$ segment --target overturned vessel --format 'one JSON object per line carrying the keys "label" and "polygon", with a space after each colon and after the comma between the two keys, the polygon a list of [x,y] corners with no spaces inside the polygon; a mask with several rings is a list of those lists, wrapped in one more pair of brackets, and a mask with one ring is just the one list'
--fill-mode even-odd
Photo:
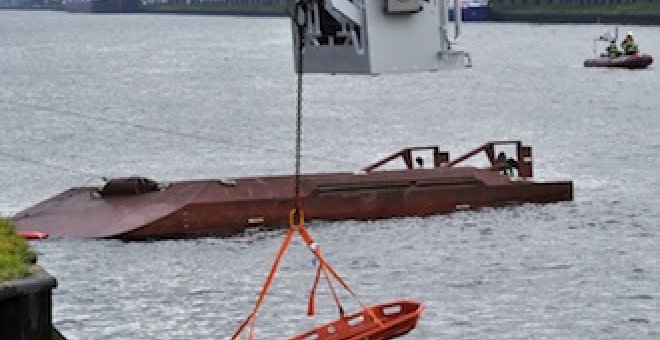
{"label": "overturned vessel", "polygon": [[[357,172],[303,174],[301,180],[301,191],[307,219],[318,220],[375,219],[404,216],[420,216],[451,212],[459,210],[527,203],[546,203],[573,200],[573,186],[571,181],[538,182],[533,180],[532,148],[517,141],[488,142],[451,161],[448,152],[441,152],[437,146],[405,148]],[[241,233],[250,228],[278,228],[287,226],[287,215],[294,202],[293,175],[250,177],[216,180],[198,180],[163,183],[137,177],[109,179],[103,187],[75,187],[14,215],[13,220],[19,232],[36,231],[46,233],[53,237],[96,238],[116,238],[128,240],[210,236],[229,236]],[[485,154],[488,166],[480,167],[463,165],[467,160]],[[515,155],[506,159],[496,156],[498,148],[506,145],[515,149]],[[419,153],[431,154],[433,164],[425,167]],[[402,160],[404,165],[398,169],[391,169],[391,165]],[[515,177],[507,172],[516,170]]]}

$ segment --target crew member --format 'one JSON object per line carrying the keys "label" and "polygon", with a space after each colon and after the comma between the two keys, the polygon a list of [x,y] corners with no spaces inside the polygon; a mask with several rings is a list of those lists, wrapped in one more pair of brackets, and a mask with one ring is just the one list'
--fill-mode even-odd
{"label": "crew member", "polygon": [[616,40],[612,39],[606,50],[609,57],[611,58],[615,58],[620,56],[621,55],[621,51],[618,48],[616,42]]}
{"label": "crew member", "polygon": [[516,160],[512,158],[507,158],[506,154],[503,152],[499,152],[499,153],[495,161],[495,164],[503,168],[502,173],[511,177],[515,176],[514,175],[514,169],[518,169],[518,164]]}
{"label": "crew member", "polygon": [[419,167],[419,168],[423,168],[424,166],[424,159],[421,157],[416,157],[416,162]]}
{"label": "crew member", "polygon": [[634,41],[633,34],[631,31],[628,31],[626,36],[622,42],[621,43],[622,50],[624,51],[625,55],[634,55],[638,53],[638,48]]}

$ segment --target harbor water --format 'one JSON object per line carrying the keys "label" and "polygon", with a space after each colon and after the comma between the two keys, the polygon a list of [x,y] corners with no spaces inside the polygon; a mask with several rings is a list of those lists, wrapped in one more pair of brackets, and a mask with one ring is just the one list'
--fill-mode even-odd
{"label": "harbor water", "polygon": [[[436,144],[456,155],[489,140],[519,139],[534,147],[535,176],[541,179],[573,179],[576,185],[574,202],[468,211],[442,216],[374,221],[310,222],[310,230],[329,259],[366,303],[402,299],[423,300],[427,305],[418,327],[406,339],[659,339],[660,333],[660,74],[656,66],[638,71],[582,68],[582,61],[593,54],[591,40],[611,27],[600,25],[551,25],[466,23],[460,48],[471,52],[474,67],[465,70],[378,76],[306,75],[304,99],[303,171],[353,171],[405,146]],[[140,175],[163,181],[197,178],[218,178],[292,173],[295,130],[295,84],[289,22],[284,18],[248,18],[213,16],[77,15],[55,12],[0,11],[0,194],[0,214],[8,216],[72,186],[102,184],[101,177]],[[127,243],[114,240],[48,240],[34,243],[41,265],[59,279],[54,298],[54,323],[69,340],[226,339],[250,311],[283,236],[283,231],[250,232],[238,237]],[[288,253],[258,319],[257,339],[285,338],[338,317],[328,289],[319,289],[317,318],[305,317],[307,295],[315,273],[311,256],[298,239]],[[642,52],[660,56],[660,27],[621,27],[633,31]],[[355,301],[343,294],[347,310],[357,309]]]}

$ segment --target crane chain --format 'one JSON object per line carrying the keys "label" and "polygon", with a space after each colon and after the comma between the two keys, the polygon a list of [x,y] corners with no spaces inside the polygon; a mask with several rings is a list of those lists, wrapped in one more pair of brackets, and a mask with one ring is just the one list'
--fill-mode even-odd
{"label": "crane chain", "polygon": [[307,26],[306,14],[307,12],[307,5],[306,1],[299,1],[296,5],[296,9],[293,17],[298,30],[297,49],[297,93],[296,116],[296,130],[295,153],[295,206],[296,216],[300,212],[302,207],[301,196],[301,164],[302,142],[302,115],[303,93],[303,66],[304,58],[303,54],[305,34],[305,30]]}

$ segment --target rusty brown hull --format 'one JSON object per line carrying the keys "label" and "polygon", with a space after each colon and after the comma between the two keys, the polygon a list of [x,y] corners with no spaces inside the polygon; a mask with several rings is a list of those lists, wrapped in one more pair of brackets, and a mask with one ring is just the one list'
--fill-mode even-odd
{"label": "rusty brown hull", "polygon": [[[207,235],[230,236],[254,227],[274,228],[288,226],[288,214],[293,205],[293,176],[237,178],[230,182],[215,180],[186,181],[174,182],[159,191],[99,198],[96,187],[72,188],[16,215],[13,219],[19,231],[35,230],[48,233],[53,237],[142,239],[159,238],[194,237]],[[526,180],[514,181],[496,171],[465,167],[441,167],[429,169],[412,169],[355,174],[345,173],[306,175],[302,177],[303,205],[307,219],[333,220],[354,219],[364,220],[403,216],[420,216],[452,212],[456,210],[527,203],[546,203],[573,200],[572,182],[535,182]]]}
{"label": "rusty brown hull", "polygon": [[[421,216],[451,212],[459,210],[527,203],[549,203],[573,200],[573,186],[571,181],[543,182],[533,181],[532,148],[519,141],[497,141],[486,143],[453,160],[436,146],[405,148],[355,173],[306,174],[301,177],[302,204],[307,219],[332,220],[358,219],[363,220],[405,216]],[[140,177],[111,179],[102,188],[90,187],[72,188],[21,212],[12,218],[19,232],[44,232],[53,237],[144,239],[210,236],[228,236],[240,233],[249,228],[275,228],[288,226],[288,215],[294,204],[294,176],[242,177],[230,180],[206,180],[173,182],[166,185]],[[485,155],[490,165],[480,168],[459,165],[479,155]],[[420,152],[430,152],[432,156],[431,168],[425,167],[423,157],[415,157]],[[404,163],[404,170],[381,170],[386,166],[396,162]],[[515,148],[514,157],[507,157],[501,147]]]}

